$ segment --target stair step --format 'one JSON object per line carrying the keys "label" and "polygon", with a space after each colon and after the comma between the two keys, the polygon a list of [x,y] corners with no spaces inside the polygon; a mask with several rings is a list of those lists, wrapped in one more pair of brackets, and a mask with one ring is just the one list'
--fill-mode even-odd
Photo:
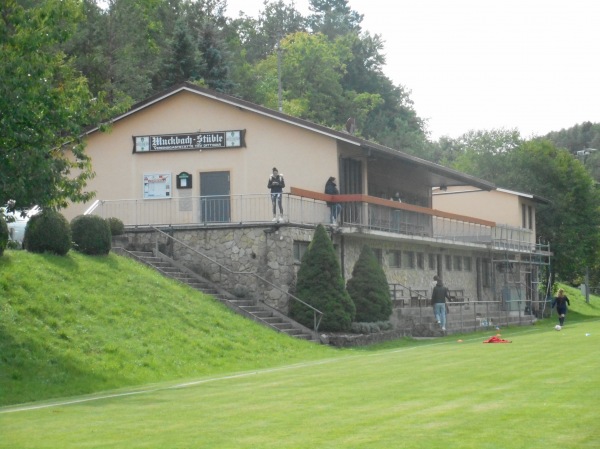
{"label": "stair step", "polygon": [[234,299],[230,300],[231,303],[239,307],[247,307],[254,306],[256,305],[255,301],[251,300],[243,300]]}
{"label": "stair step", "polygon": [[262,321],[278,331],[294,337],[317,343],[321,343],[314,339],[313,335],[295,327],[292,322],[288,321],[283,317],[274,315],[272,311],[266,308],[261,307],[255,300],[247,299],[230,299],[221,293],[208,282],[203,282],[195,277],[191,276],[169,262],[154,256],[152,252],[138,251],[129,252],[141,262],[153,268],[165,276],[187,285],[205,294],[210,295],[221,302],[226,302],[236,306],[240,309]]}

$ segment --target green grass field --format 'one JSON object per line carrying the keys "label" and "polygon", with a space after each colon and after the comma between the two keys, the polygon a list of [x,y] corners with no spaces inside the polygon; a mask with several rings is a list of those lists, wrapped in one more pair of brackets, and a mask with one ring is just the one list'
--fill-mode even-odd
{"label": "green grass field", "polygon": [[[67,370],[63,376],[74,381],[77,387],[69,394],[69,380],[63,380],[51,396],[38,395],[39,402],[14,401],[0,409],[0,448],[434,448],[600,448],[600,380],[599,371],[600,301],[597,296],[587,305],[575,289],[566,289],[573,303],[564,330],[554,331],[554,319],[543,320],[534,326],[505,328],[498,331],[510,344],[483,344],[492,333],[480,333],[417,341],[405,339],[365,348],[337,350],[277,336],[274,344],[269,331],[238,317],[194,292],[184,291],[178,302],[189,300],[193,311],[205,313],[216,306],[212,320],[220,323],[213,332],[195,334],[187,342],[174,335],[177,351],[169,339],[155,350],[154,365],[163,365],[159,357],[169,360],[169,352],[174,350],[184,366],[169,375],[174,363],[161,370],[147,366],[130,375],[120,370],[134,369],[136,350],[112,350],[88,359],[73,349],[58,347],[65,360],[73,358],[89,364],[76,373]],[[11,269],[0,259],[0,292],[2,296],[1,338],[16,332],[27,307],[14,294],[6,301],[6,275],[18,261],[49,257],[9,252]],[[120,258],[95,259],[73,254],[70,269],[91,264],[97,273],[103,264],[116,265],[117,271],[107,270],[117,284],[120,276],[143,279],[160,287],[151,294],[159,295],[164,282],[168,291],[178,286]],[[21,389],[41,393],[44,376],[38,371],[40,379],[22,374],[21,380],[2,379],[0,394],[6,395],[6,387],[21,382]],[[28,328],[31,340],[40,345],[45,334],[50,348],[54,338],[39,312],[38,323]],[[17,340],[22,347],[30,343],[21,335],[2,347],[2,371],[21,372],[5,359]],[[143,315],[127,324],[142,342],[146,337],[133,321],[150,322],[144,329],[150,336],[159,319]],[[198,354],[199,347],[206,351],[215,344],[220,347],[199,365],[187,353]],[[56,315],[55,320],[74,346],[81,338]],[[151,302],[169,324],[173,318],[158,299]],[[120,325],[112,326],[102,323],[100,335],[119,334]],[[89,395],[74,396],[91,375]],[[107,357],[119,366],[95,363]],[[50,386],[60,371],[59,367],[47,380]],[[50,258],[50,267],[63,263]],[[101,387],[122,382],[111,390]],[[61,399],[47,399],[65,391]],[[96,382],[95,377],[103,377],[111,381]],[[99,321],[104,309],[93,315]]]}

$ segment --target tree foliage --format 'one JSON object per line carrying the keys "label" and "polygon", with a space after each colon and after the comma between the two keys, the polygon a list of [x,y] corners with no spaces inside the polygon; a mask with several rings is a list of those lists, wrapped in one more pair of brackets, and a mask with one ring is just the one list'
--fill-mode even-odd
{"label": "tree foliage", "polygon": [[0,204],[5,204],[10,199],[14,199],[18,208],[26,208],[35,204],[47,207],[62,207],[69,201],[77,202],[91,199],[92,193],[83,191],[93,173],[80,136],[85,126],[95,122],[103,111],[102,98],[92,98],[85,79],[75,69],[72,63],[59,48],[74,30],[79,16],[78,2],[74,0],[48,0],[26,9],[17,1],[5,1],[0,21],[0,80],[0,125],[2,129],[0,136]]}
{"label": "tree foliage", "polygon": [[[355,306],[345,288],[339,263],[332,243],[323,225],[318,225],[311,243],[303,258],[298,274],[296,286],[296,297],[324,313],[319,330],[335,332],[349,330],[356,311]],[[299,322],[310,328],[313,328],[313,310],[294,300],[290,305],[290,315]]]}
{"label": "tree foliage", "polygon": [[25,231],[23,246],[27,251],[37,253],[43,253],[47,252],[59,255],[65,255],[69,252],[72,242],[70,225],[64,216],[55,210],[45,209],[42,212],[33,216],[28,220]]}
{"label": "tree foliage", "polygon": [[0,256],[2,256],[8,244],[9,232],[7,224],[2,214],[0,214]]}
{"label": "tree foliage", "polygon": [[392,312],[392,306],[388,282],[385,274],[375,255],[369,246],[365,245],[362,249],[359,257],[354,266],[351,279],[348,280],[346,288],[356,307],[356,312],[355,321],[360,322],[375,322],[388,320]]}
{"label": "tree foliage", "polygon": [[553,262],[554,272],[562,281],[572,281],[581,277],[587,266],[593,266],[600,250],[600,197],[592,178],[580,162],[566,150],[559,148],[548,140],[540,139],[521,141],[514,132],[488,133],[482,131],[463,136],[456,145],[462,148],[454,158],[454,168],[490,181],[501,187],[521,192],[530,193],[550,200],[550,204],[540,204],[537,208],[537,236],[542,241],[550,243],[554,255]]}
{"label": "tree foliage", "polygon": [[73,243],[74,248],[78,251],[88,255],[106,255],[110,252],[112,240],[111,237],[111,230],[108,221],[97,215],[79,215],[72,220],[70,225]]}
{"label": "tree foliage", "polygon": [[593,123],[588,121],[580,124],[577,124],[570,128],[548,133],[545,137],[559,147],[564,148],[574,154],[578,151],[584,150],[590,148],[600,150],[600,123]]}
{"label": "tree foliage", "polygon": [[425,122],[417,116],[407,90],[401,86],[396,86],[384,74],[383,41],[380,36],[361,32],[362,15],[350,7],[347,0],[311,0],[309,16],[305,17],[293,6],[281,0],[265,1],[264,7],[257,19],[243,15],[234,19],[227,19],[223,14],[225,0],[111,0],[101,3],[97,0],[83,0],[81,9],[85,19],[80,25],[74,38],[63,45],[66,51],[75,57],[76,65],[90,81],[92,93],[105,92],[113,104],[144,100],[148,96],[182,81],[191,81],[275,109],[279,108],[279,90],[281,85],[284,112],[341,130],[349,117],[355,118],[357,135],[415,154],[421,154],[426,146]]}

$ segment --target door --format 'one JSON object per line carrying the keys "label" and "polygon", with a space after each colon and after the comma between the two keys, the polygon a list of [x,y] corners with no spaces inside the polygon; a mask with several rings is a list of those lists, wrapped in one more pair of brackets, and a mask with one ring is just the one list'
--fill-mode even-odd
{"label": "door", "polygon": [[[358,194],[363,193],[362,188],[363,181],[362,170],[363,170],[361,161],[349,158],[341,158],[340,162],[341,170],[339,188],[341,194]],[[342,223],[355,224],[359,224],[363,223],[363,211],[361,205],[357,203],[344,203],[342,211]]]}
{"label": "door", "polygon": [[230,222],[230,177],[229,172],[205,172],[200,174],[200,221],[204,223],[215,222],[223,223],[224,222]]}

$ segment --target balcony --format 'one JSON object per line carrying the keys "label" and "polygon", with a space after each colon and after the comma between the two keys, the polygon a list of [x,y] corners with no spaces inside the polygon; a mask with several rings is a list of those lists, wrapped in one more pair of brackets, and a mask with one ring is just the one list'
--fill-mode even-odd
{"label": "balcony", "polygon": [[[436,210],[424,207],[358,194],[335,196],[335,201],[342,204],[340,230],[344,233],[368,233],[412,239],[432,240],[469,246],[492,245],[493,249],[526,252],[536,251],[535,238],[531,230],[509,227],[485,220]],[[119,218],[128,227],[160,226],[195,227],[235,226],[270,223],[273,215],[270,194],[251,194],[203,197],[195,196],[160,199],[98,200],[85,212],[95,214],[104,218],[113,217]],[[329,224],[329,209],[326,203],[334,198],[330,195],[294,188],[283,194],[284,221],[299,225]]]}

